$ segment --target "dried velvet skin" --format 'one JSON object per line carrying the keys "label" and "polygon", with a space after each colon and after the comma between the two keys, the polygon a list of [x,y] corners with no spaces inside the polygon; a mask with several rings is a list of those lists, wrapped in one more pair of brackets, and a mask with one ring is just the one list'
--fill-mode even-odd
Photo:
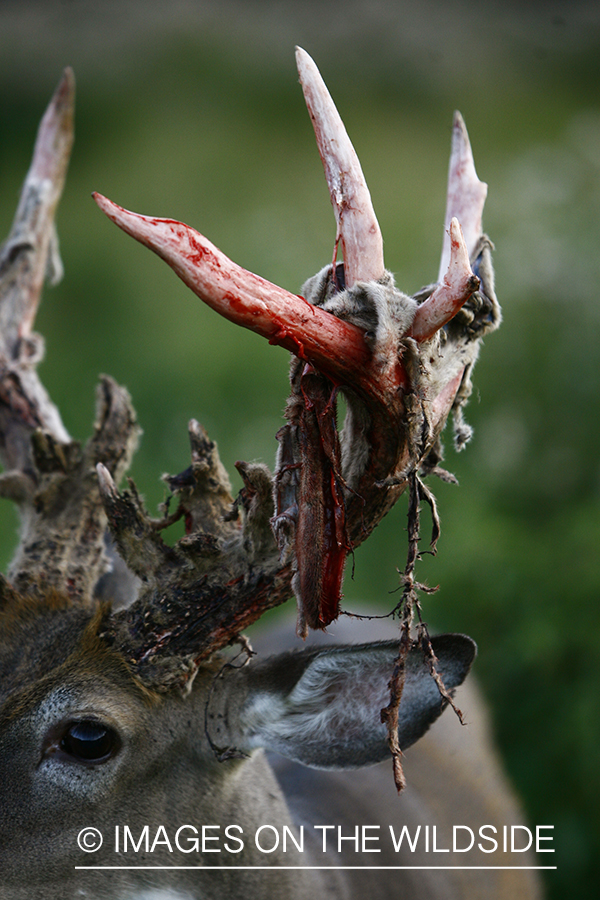
{"label": "dried velvet skin", "polygon": [[[307,626],[314,629],[323,629],[335,619],[339,613],[345,558],[350,546],[346,528],[345,503],[341,470],[341,453],[336,421],[335,386],[309,364],[296,363],[292,368],[292,391],[287,410],[289,423],[280,433],[281,450],[278,472],[276,476],[276,499],[288,504],[278,508],[273,523],[282,554],[286,554],[288,542],[293,541],[294,569],[292,586],[298,602],[298,633],[305,636]],[[291,498],[278,486],[282,484],[292,488]]]}

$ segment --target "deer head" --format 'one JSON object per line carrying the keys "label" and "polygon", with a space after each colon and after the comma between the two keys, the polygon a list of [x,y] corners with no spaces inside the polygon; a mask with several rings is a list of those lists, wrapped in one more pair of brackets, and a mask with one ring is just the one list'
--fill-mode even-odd
{"label": "deer head", "polygon": [[[160,255],[203,301],[227,318],[292,351],[291,387],[274,475],[263,464],[236,463],[244,485],[235,499],[215,445],[196,421],[190,422],[191,465],[167,481],[177,504],[174,513],[151,519],[131,480],[127,490],[118,490],[139,434],[128,393],[108,377],[100,382],[94,434],[83,448],[71,440],[35,371],[44,347],[32,329],[44,278],[60,274],[53,218],[64,181],[72,140],[74,76],[67,70],[44,117],[14,223],[0,258],[0,451],[6,472],[0,478],[0,494],[18,504],[22,520],[20,544],[0,589],[0,737],[7,790],[0,826],[7,851],[1,865],[17,895],[31,868],[62,885],[73,853],[63,829],[74,835],[101,806],[103,823],[120,808],[141,822],[156,799],[149,786],[159,780],[161,804],[176,796],[181,815],[196,807],[198,797],[218,796],[221,820],[234,803],[252,807],[257,822],[274,784],[262,757],[240,760],[262,745],[316,767],[346,767],[376,762],[388,752],[385,727],[378,722],[398,648],[394,643],[305,653],[225,671],[218,655],[266,610],[297,596],[299,633],[325,628],[339,613],[345,556],[369,535],[407,487],[434,504],[419,475],[442,475],[440,435],[451,413],[459,447],[469,438],[461,415],[481,337],[499,324],[500,312],[494,293],[489,241],[480,231],[486,187],[477,178],[464,124],[458,113],[454,122],[446,227],[439,280],[411,298],[398,290],[384,265],[380,231],[357,157],[313,61],[298,49],[298,68],[331,194],[337,225],[333,261],[294,295],[237,266],[188,225],[130,213],[98,194],[95,201],[115,223]],[[441,671],[448,691],[463,680],[475,652],[468,638],[444,635],[425,658],[406,645],[394,709],[394,734],[403,748],[417,739],[445,705],[428,673]],[[169,547],[160,532],[177,518],[184,518],[186,535]],[[336,395],[345,394],[348,412],[341,434],[336,425]],[[232,795],[232,776],[243,764],[248,769]],[[119,608],[110,601],[124,591],[130,594]],[[214,726],[203,729],[210,708]]]}

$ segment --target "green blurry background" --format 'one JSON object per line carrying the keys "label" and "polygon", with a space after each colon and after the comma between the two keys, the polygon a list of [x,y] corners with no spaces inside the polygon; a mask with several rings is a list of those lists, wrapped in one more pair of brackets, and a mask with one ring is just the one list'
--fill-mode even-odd
{"label": "green blurry background", "polygon": [[[476,670],[491,703],[498,742],[532,824],[554,824],[557,872],[548,875],[549,896],[592,896],[600,874],[600,683],[600,579],[599,344],[600,154],[600,9],[597,4],[428,2],[183,2],[1,2],[0,10],[0,232],[7,233],[40,117],[65,65],[73,65],[79,83],[75,150],[58,221],[66,277],[59,287],[47,290],[37,323],[48,344],[41,374],[74,437],[90,434],[96,376],[107,371],[130,389],[145,433],[132,472],[152,511],[164,496],[158,475],[187,467],[187,420],[195,415],[217,441],[229,472],[237,458],[272,460],[286,392],[287,354],[204,309],[163,263],[108,222],[89,198],[93,189],[138,212],[178,218],[198,228],[234,260],[293,291],[331,257],[335,223],[296,74],[292,49],[298,42],[316,58],[362,160],[385,239],[386,261],[407,293],[436,278],[440,250],[452,113],[458,107],[468,124],[479,174],[490,186],[484,225],[496,244],[497,290],[506,315],[501,331],[489,337],[475,375],[476,390],[467,413],[476,435],[465,453],[456,457],[448,441],[447,465],[460,479],[460,488],[435,483],[444,527],[437,559],[422,561],[421,576],[442,589],[424,605],[434,627],[467,631],[481,647]],[[390,607],[405,552],[403,501],[356,556],[356,576],[345,585],[346,607],[365,599]],[[15,545],[16,517],[8,506],[0,509],[3,566]]]}

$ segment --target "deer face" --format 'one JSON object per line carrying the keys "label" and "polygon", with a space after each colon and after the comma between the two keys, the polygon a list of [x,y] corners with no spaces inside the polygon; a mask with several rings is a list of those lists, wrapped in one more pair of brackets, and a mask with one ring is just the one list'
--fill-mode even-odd
{"label": "deer face", "polygon": [[133,770],[131,759],[151,761],[156,743],[152,734],[161,734],[160,713],[152,720],[150,699],[135,684],[122,661],[101,647],[95,635],[98,619],[75,607],[40,609],[36,603],[23,603],[19,609],[4,610],[0,661],[2,681],[0,712],[0,769],[2,773],[3,815],[0,822],[2,871],[20,880],[24,864],[28,872],[54,870],[72,862],[73,843],[80,829],[104,801],[114,809]]}
{"label": "deer face", "polygon": [[[219,764],[205,739],[202,698],[211,679],[210,665],[199,676],[197,689],[187,697],[154,695],[136,682],[119,656],[102,645],[97,636],[99,618],[67,604],[50,611],[28,602],[4,613],[0,662],[3,677],[0,707],[0,865],[5,890],[56,883],[56,897],[75,876],[75,865],[90,861],[76,843],[80,830],[93,825],[111,842],[115,827],[127,824],[137,834],[147,824],[177,825],[203,821],[202,809],[210,820],[216,811],[214,802],[207,805],[204,798],[219,795],[219,784],[239,763]],[[107,864],[115,861],[114,851],[99,855]]]}
{"label": "deer face", "polygon": [[[4,676],[0,724],[0,863],[6,886],[71,880],[75,865],[87,863],[76,841],[82,829],[94,826],[111,842],[116,826],[128,825],[135,835],[150,823],[163,825],[171,835],[186,823],[239,824],[247,834],[266,821],[288,823],[285,801],[260,751],[264,747],[310,766],[327,769],[352,768],[379,762],[388,754],[386,731],[377,714],[386,699],[390,668],[398,651],[395,642],[308,650],[271,657],[237,669],[217,659],[199,669],[193,687],[185,694],[154,695],[133,679],[122,659],[98,640],[99,618],[70,607],[38,610],[34,603],[5,613],[0,662]],[[421,653],[416,650],[409,659],[400,719],[400,738],[404,748],[415,742],[444,708]],[[474,654],[472,642],[460,635],[437,639],[436,650],[449,689],[464,680]],[[108,847],[93,862],[115,863],[114,848]],[[33,634],[43,620],[45,635]],[[151,859],[158,864],[160,846]]]}

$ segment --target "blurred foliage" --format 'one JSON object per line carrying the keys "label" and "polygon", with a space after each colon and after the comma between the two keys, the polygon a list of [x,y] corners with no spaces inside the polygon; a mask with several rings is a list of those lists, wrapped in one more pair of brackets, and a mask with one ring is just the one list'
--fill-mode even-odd
{"label": "blurred foliage", "polygon": [[[444,525],[437,558],[423,558],[420,576],[441,589],[424,601],[426,618],[438,628],[469,632],[481,647],[476,671],[492,704],[498,741],[531,823],[555,825],[556,871],[547,875],[549,897],[591,895],[600,875],[599,775],[600,717],[600,564],[599,366],[600,108],[597,92],[600,42],[594,18],[574,17],[586,4],[541,7],[503,30],[491,4],[487,21],[476,6],[460,40],[445,46],[439,35],[453,21],[433,18],[429,28],[410,3],[389,20],[410,34],[394,53],[382,36],[379,54],[375,20],[362,34],[343,20],[337,41],[289,4],[263,31],[249,16],[268,23],[270,4],[225,4],[205,15],[203,28],[143,19],[145,6],[124,3],[131,16],[111,26],[87,4],[62,4],[63,17],[47,18],[44,4],[32,5],[55,41],[26,44],[38,67],[17,66],[18,41],[8,46],[16,5],[5,5],[0,90],[0,228],[7,233],[40,116],[60,73],[54,59],[60,49],[79,77],[76,146],[58,221],[66,278],[46,295],[36,326],[46,337],[47,359],[40,372],[71,433],[83,440],[91,429],[93,388],[99,372],[107,371],[129,388],[145,433],[132,472],[152,511],[164,496],[159,474],[187,466],[187,419],[197,417],[217,441],[229,472],[237,458],[273,460],[287,384],[287,354],[220,320],[188,292],[162,262],[110,225],[88,197],[93,189],[138,212],[179,218],[198,228],[238,263],[294,291],[331,257],[334,222],[293,63],[293,42],[304,42],[317,59],[360,155],[385,237],[386,261],[407,293],[436,278],[452,111],[460,107],[469,128],[479,175],[491,185],[484,224],[496,244],[497,286],[506,321],[487,341],[475,374],[476,391],[466,414],[476,433],[466,453],[456,456],[448,443],[447,466],[459,476],[460,487],[434,484]],[[405,551],[403,501],[356,556],[354,578],[346,578],[346,607],[366,599],[390,609]],[[15,514],[2,506],[3,566],[16,543]],[[348,33],[357,41],[350,65]]]}

